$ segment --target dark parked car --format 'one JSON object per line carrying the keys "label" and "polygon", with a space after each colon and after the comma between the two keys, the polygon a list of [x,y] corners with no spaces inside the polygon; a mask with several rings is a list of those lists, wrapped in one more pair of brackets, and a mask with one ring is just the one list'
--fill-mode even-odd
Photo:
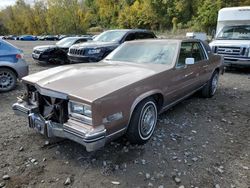
{"label": "dark parked car", "polygon": [[7,42],[0,39],[0,92],[3,92],[11,90],[15,88],[18,79],[20,79],[23,77],[28,75],[28,66],[27,64],[23,58],[23,53],[22,51],[11,44]]}
{"label": "dark parked car", "polygon": [[35,36],[31,35],[21,35],[23,36],[19,36],[18,39],[18,40],[27,41],[35,41],[39,39]]}
{"label": "dark parked car", "polygon": [[25,96],[17,103],[13,105],[14,112],[26,116],[29,120],[29,127],[48,137],[61,137],[70,139],[85,146],[88,152],[98,149],[107,143],[125,134],[131,143],[138,144],[144,144],[150,139],[154,132],[155,127],[157,123],[158,114],[170,108],[177,103],[200,90],[203,97],[211,97],[215,94],[218,84],[219,75],[223,72],[223,59],[221,56],[212,54],[209,48],[206,44],[199,40],[191,39],[193,40],[146,40],[127,42],[123,44],[102,61],[98,63],[75,64],[54,68],[25,77],[23,81],[27,89]]}
{"label": "dark parked car", "polygon": [[56,35],[48,35],[44,36],[44,37],[39,40],[55,41],[60,39],[59,38],[57,35]]}
{"label": "dark parked car", "polygon": [[146,30],[136,29],[125,29],[121,30],[112,30],[106,31],[95,37],[92,42],[81,44],[71,46],[68,53],[68,59],[73,63],[74,63],[97,62],[101,60],[121,44],[126,41],[141,39],[156,38],[155,34],[150,31]]}
{"label": "dark parked car", "polygon": [[15,40],[19,37],[15,35],[7,35],[9,36],[4,36],[3,39],[10,40]]}
{"label": "dark parked car", "polygon": [[38,61],[40,63],[47,63],[51,62],[54,63],[58,63],[63,64],[68,63],[67,53],[70,46],[71,46],[74,44],[86,42],[93,39],[90,38],[92,37],[69,37],[65,38],[56,43],[56,45],[37,46],[33,50],[32,56],[34,60]]}

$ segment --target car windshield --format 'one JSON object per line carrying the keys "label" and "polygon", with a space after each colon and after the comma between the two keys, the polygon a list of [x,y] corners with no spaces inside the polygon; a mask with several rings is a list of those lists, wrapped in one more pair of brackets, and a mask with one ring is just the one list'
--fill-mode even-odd
{"label": "car windshield", "polygon": [[104,42],[116,42],[120,41],[127,32],[125,31],[106,31],[95,37],[93,41]]}
{"label": "car windshield", "polygon": [[234,40],[250,40],[250,25],[242,25],[238,26],[227,26],[223,28],[219,34],[218,33],[217,39],[221,39]]}
{"label": "car windshield", "polygon": [[171,41],[142,41],[144,42],[126,43],[125,43],[119,47],[109,55],[107,56],[106,60],[111,61],[123,61],[137,63],[141,63],[162,64],[171,64],[174,60],[177,48],[177,42]]}
{"label": "car windshield", "polygon": [[65,38],[56,43],[56,46],[65,47],[69,47],[74,44],[75,40],[75,38]]}

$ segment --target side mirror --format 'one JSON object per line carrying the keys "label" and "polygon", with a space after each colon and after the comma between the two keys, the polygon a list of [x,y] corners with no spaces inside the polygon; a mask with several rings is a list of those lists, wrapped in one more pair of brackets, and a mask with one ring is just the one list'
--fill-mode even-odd
{"label": "side mirror", "polygon": [[195,62],[194,58],[186,58],[185,60],[185,64],[188,65],[193,65]]}

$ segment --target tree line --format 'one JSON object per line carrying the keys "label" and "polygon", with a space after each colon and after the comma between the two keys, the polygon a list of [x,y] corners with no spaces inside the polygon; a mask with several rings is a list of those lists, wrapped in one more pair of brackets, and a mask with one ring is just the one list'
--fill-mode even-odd
{"label": "tree line", "polygon": [[163,0],[34,0],[33,4],[26,3],[25,0],[17,0],[15,5],[6,7],[0,11],[0,35],[7,34],[32,34],[36,35],[47,34],[84,34],[87,32],[101,31],[102,29],[119,28],[141,28],[162,31],[168,30],[189,29],[195,31],[202,31],[209,32],[216,27],[216,23],[218,10],[224,7],[241,6],[250,6],[250,0]]}

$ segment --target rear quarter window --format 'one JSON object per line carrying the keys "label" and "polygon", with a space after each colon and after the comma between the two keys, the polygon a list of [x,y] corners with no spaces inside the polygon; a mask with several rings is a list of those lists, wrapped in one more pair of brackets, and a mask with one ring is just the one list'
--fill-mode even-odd
{"label": "rear quarter window", "polygon": [[8,43],[4,41],[1,41],[0,44],[0,55],[12,54],[17,53],[18,49],[11,44]]}
{"label": "rear quarter window", "polygon": [[149,33],[137,33],[136,35],[136,39],[144,39],[155,38],[155,36],[153,34]]}

